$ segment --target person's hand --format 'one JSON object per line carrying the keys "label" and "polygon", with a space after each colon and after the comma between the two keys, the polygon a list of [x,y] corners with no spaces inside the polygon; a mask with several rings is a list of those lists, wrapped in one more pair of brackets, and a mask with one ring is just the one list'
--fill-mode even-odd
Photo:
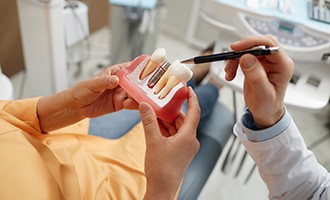
{"label": "person's hand", "polygon": [[123,63],[121,64],[115,65],[107,68],[97,75],[85,81],[81,82],[74,86],[71,90],[72,96],[74,100],[73,102],[74,106],[83,117],[96,117],[105,114],[121,110],[122,109],[138,109],[138,103],[131,98],[129,96],[119,85],[119,78],[115,75],[121,68],[126,66],[129,63]]}
{"label": "person's hand", "polygon": [[173,124],[166,123],[161,121],[157,121],[156,115],[150,106],[145,103],[141,103],[139,107],[142,121],[145,133],[147,149],[146,148],[145,166],[145,170],[147,181],[147,192],[144,199],[173,199],[178,189],[189,164],[199,149],[199,143],[196,137],[196,132],[200,114],[200,110],[197,98],[194,92],[189,87],[188,110],[185,117],[181,114],[177,118]]}
{"label": "person's hand", "polygon": [[79,83],[69,89],[56,94],[40,98],[37,105],[37,114],[39,121],[41,132],[47,132],[73,124],[87,117],[92,118],[123,109],[138,109],[138,103],[128,96],[128,95],[119,85],[119,79],[116,75],[120,68],[127,66],[128,63],[117,64],[106,69],[99,74],[85,81]]}
{"label": "person's hand", "polygon": [[[291,58],[290,59],[281,47],[278,52],[273,54],[260,57],[256,57],[250,54],[244,55],[238,60],[229,60],[225,68],[226,76],[226,80],[230,81],[235,78],[237,69],[239,64],[245,77],[244,84],[244,95],[245,101],[254,118],[255,125],[260,128],[264,128],[269,127],[276,123],[284,114],[284,98],[286,90],[294,69],[294,64]],[[252,36],[244,38],[230,45],[233,50],[243,50],[257,46],[262,45],[270,47],[279,46],[279,44],[275,37],[269,35],[265,36]]]}

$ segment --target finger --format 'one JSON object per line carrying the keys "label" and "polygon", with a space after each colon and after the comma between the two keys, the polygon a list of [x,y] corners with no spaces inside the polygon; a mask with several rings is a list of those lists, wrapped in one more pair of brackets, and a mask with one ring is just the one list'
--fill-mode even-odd
{"label": "finger", "polygon": [[200,113],[200,108],[196,94],[193,91],[191,87],[189,87],[188,107],[188,108],[184,122],[183,126],[185,126],[193,128],[194,130],[197,129],[198,121],[199,123]]}
{"label": "finger", "polygon": [[226,63],[225,69],[224,69],[226,73],[225,79],[228,81],[229,81],[233,80],[236,76],[239,62],[239,60],[228,60]]}
{"label": "finger", "polygon": [[142,102],[143,103],[140,103],[139,107],[141,119],[143,125],[147,143],[151,140],[158,140],[160,137],[161,136],[157,120],[156,116],[154,112],[150,106],[146,103]]}
{"label": "finger", "polygon": [[113,98],[114,105],[115,111],[118,111],[122,109],[136,110],[139,108],[139,104],[132,98],[128,96],[127,92],[122,88],[120,87],[118,87],[113,90],[112,90],[114,94],[112,98]]}
{"label": "finger", "polygon": [[175,124],[172,124],[164,121],[162,122],[165,127],[167,130],[169,134],[170,136],[171,134],[171,136],[176,134],[178,130],[176,129]]}
{"label": "finger", "polygon": [[[268,46],[269,47],[280,46],[279,42],[277,41],[276,37],[275,37],[271,35],[265,35],[263,36],[249,36],[242,39],[238,41],[231,44],[231,48],[234,50],[243,50],[262,45]],[[285,52],[280,48],[280,50],[276,53],[264,56],[270,61],[274,63],[282,63],[286,61],[288,56],[287,56]]]}
{"label": "finger", "polygon": [[240,60],[240,65],[243,73],[245,77],[245,82],[249,84],[247,85],[252,85],[254,90],[259,92],[255,92],[261,95],[266,94],[267,94],[271,86],[267,77],[267,75],[262,65],[261,65],[256,57],[250,54],[245,54],[247,55],[242,56]]}
{"label": "finger", "polygon": [[179,129],[184,123],[184,119],[185,115],[182,113],[179,114],[179,115],[175,120],[176,129]]}
{"label": "finger", "polygon": [[264,36],[249,36],[245,37],[238,41],[231,44],[231,48],[234,50],[242,50],[250,48],[257,46],[263,45],[271,47],[278,46],[279,44],[277,40],[274,36],[270,35],[266,35]]}
{"label": "finger", "polygon": [[[267,35],[263,36],[249,36],[231,44],[231,48],[234,50],[242,50],[250,48],[257,46],[263,45],[271,47],[276,46],[280,46],[279,42],[277,40],[274,36],[270,35]],[[279,52],[264,56],[269,61],[273,64],[278,64],[277,69],[277,71],[281,72],[290,73],[292,70],[294,65],[291,58],[287,55],[285,51],[280,47]],[[290,67],[288,70],[288,66]]]}
{"label": "finger", "polygon": [[102,91],[106,89],[113,89],[117,87],[119,83],[119,78],[116,76],[109,76],[105,75],[103,76],[102,76],[88,80],[88,83],[86,87],[90,90],[96,93]]}
{"label": "finger", "polygon": [[131,110],[135,110],[139,109],[139,104],[133,99],[129,98],[125,100],[124,99],[123,108],[126,109]]}
{"label": "finger", "polygon": [[111,66],[111,73],[112,75],[116,75],[119,70],[124,67],[128,66],[131,62],[127,62],[123,63],[117,64],[113,66]]}
{"label": "finger", "polygon": [[160,129],[162,135],[167,138],[171,136],[168,130],[165,126],[163,122],[163,121],[158,118],[157,119],[158,125]]}
{"label": "finger", "polygon": [[119,70],[124,67],[125,67],[131,63],[132,62],[124,62],[126,63],[122,63],[114,65],[108,67],[104,70],[102,71],[97,75],[95,76],[111,75],[116,75]]}

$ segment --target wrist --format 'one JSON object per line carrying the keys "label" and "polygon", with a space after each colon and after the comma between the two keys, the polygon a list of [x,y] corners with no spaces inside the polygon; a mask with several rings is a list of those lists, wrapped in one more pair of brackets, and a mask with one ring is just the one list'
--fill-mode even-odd
{"label": "wrist", "polygon": [[161,180],[157,174],[154,174],[157,176],[151,177],[147,177],[147,189],[144,200],[151,200],[155,199],[164,200],[173,200],[178,191],[180,187],[180,183],[172,182],[173,178],[167,177],[170,179],[165,180]]}
{"label": "wrist", "polygon": [[270,139],[273,138],[282,133],[288,128],[291,122],[291,117],[285,107],[284,110],[284,114],[280,120],[275,124],[270,127],[262,129],[259,128],[255,126],[252,114],[247,108],[243,115],[241,121],[243,125],[245,130],[246,130],[245,133],[249,141],[258,142],[262,142]]}
{"label": "wrist", "polygon": [[37,108],[37,113],[39,120],[41,132],[48,132],[55,129],[61,128],[68,125],[72,124],[83,119],[83,118],[79,113],[72,102],[72,99],[68,90],[56,94],[51,96],[43,97],[38,101]]}
{"label": "wrist", "polygon": [[145,195],[144,200],[155,200],[153,199],[162,200],[171,200],[175,198],[175,195],[177,191],[173,192],[175,191],[168,192],[164,190],[161,187],[161,185],[157,185],[151,186],[148,184],[147,185],[147,190]]}
{"label": "wrist", "polygon": [[268,128],[272,126],[278,122],[283,116],[285,112],[284,106],[283,108],[277,111],[272,115],[265,116],[263,117],[259,117],[258,115],[254,115],[254,113],[252,113],[254,121],[254,126],[259,129],[263,129]]}
{"label": "wrist", "polygon": [[82,120],[83,119],[87,117],[81,112],[81,109],[77,103],[77,99],[74,94],[74,90],[75,89],[71,88],[67,90],[66,89],[64,96],[66,99],[66,103],[67,113],[70,113],[70,115],[74,116],[75,120],[78,121]]}

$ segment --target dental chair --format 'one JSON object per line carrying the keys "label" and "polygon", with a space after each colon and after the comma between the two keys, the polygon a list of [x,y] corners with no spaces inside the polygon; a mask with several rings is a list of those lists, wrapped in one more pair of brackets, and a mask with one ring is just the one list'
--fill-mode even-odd
{"label": "dental chair", "polygon": [[[219,158],[225,145],[232,134],[232,131],[234,123],[235,122],[233,113],[225,106],[219,102],[215,106],[209,120],[205,125],[210,128],[203,132],[198,132],[197,137],[200,143],[200,148],[197,154],[190,164],[184,177],[183,181],[178,198],[180,200],[193,200],[197,199]],[[213,128],[211,129],[211,123]]]}

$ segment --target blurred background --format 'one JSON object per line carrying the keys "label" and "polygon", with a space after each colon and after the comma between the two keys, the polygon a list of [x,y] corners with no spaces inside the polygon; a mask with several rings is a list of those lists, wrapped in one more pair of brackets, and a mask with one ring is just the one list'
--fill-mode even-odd
{"label": "blurred background", "polygon": [[[46,95],[58,92],[94,75],[110,65],[131,60],[141,54],[150,54],[157,48],[165,48],[168,60],[183,59],[195,56],[210,44],[214,43],[216,52],[228,50],[230,43],[248,35],[274,34],[283,47],[295,61],[296,69],[289,86],[285,102],[308,146],[316,155],[321,164],[330,170],[330,158],[327,153],[330,147],[329,122],[330,66],[330,0],[235,0],[231,1],[219,0],[124,0],[82,0],[78,1],[50,0],[0,0],[0,7],[0,90],[0,99],[16,99]],[[245,154],[245,150],[232,136],[220,152],[206,178],[191,197],[179,197],[185,199],[267,199],[267,189],[260,178],[252,159]],[[211,74],[217,77],[220,83],[224,85],[220,92],[219,101],[226,105],[239,119],[245,107],[242,91],[242,76],[239,72],[238,79],[231,83],[226,82],[223,77],[224,62],[216,62],[211,65]]]}

